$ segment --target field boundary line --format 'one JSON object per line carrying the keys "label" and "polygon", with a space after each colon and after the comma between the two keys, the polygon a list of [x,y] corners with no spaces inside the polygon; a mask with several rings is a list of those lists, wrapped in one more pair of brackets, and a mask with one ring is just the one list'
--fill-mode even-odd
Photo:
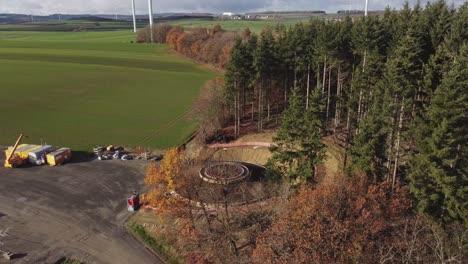
{"label": "field boundary line", "polygon": [[190,110],[188,109],[174,119],[157,128],[156,130],[152,132],[137,144],[138,145],[144,144],[147,143],[163,131],[168,129],[172,127],[179,121],[186,117],[189,114]]}

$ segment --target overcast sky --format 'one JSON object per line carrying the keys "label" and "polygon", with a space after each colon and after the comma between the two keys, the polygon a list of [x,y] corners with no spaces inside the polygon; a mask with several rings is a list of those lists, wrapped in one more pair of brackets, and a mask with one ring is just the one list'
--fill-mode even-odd
{"label": "overcast sky", "polygon": [[[179,12],[210,12],[214,13],[231,12],[244,12],[270,10],[324,10],[331,13],[338,10],[359,9],[363,9],[365,0],[294,0],[290,1],[286,0],[153,0],[154,9],[154,13]],[[17,13],[42,15],[55,13],[72,14],[109,14],[117,12],[120,14],[129,14],[131,9],[131,0],[0,0],[0,13]],[[369,10],[381,10],[388,6],[399,9],[405,0],[369,0]],[[144,14],[147,12],[147,0],[135,0],[138,14]],[[448,3],[458,6],[466,0],[447,0]],[[418,0],[410,0],[409,3],[414,3]],[[427,0],[421,0],[424,4]]]}

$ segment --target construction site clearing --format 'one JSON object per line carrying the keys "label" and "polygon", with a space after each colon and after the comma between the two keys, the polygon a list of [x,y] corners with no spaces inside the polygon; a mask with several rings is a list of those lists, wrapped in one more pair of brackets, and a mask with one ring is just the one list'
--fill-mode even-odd
{"label": "construction site clearing", "polygon": [[[119,160],[99,161],[95,159],[91,162],[89,153],[81,160],[83,154],[77,151],[70,162],[63,166],[24,166],[18,169],[8,169],[0,166],[0,234],[4,234],[0,239],[0,263],[30,264],[49,263],[56,263],[63,258],[77,259],[84,263],[130,263],[134,264],[153,263],[163,263],[126,230],[125,223],[134,213],[127,210],[127,198],[136,191],[143,192],[145,172],[150,161],[136,160],[130,162]],[[2,161],[5,151],[1,151],[0,158]],[[4,257],[2,251],[7,253]]]}
{"label": "construction site clearing", "polygon": [[[125,224],[139,205],[138,199],[134,197],[131,211],[128,202],[129,194],[139,193],[142,189],[146,168],[151,160],[160,160],[162,156],[155,156],[148,152],[139,149],[127,151],[122,147],[107,146],[95,148],[96,153],[76,151],[72,154],[70,149],[45,145],[23,144],[20,140],[26,136],[21,135],[13,146],[0,146],[0,162],[5,161],[6,168],[0,167],[0,237],[0,263],[56,263],[63,258],[78,259],[86,263],[163,263],[158,257],[146,250],[144,246],[125,229]],[[132,162],[122,161],[134,158]],[[66,162],[66,166],[57,166]],[[22,167],[18,169],[9,169],[13,167]],[[46,164],[51,166],[37,166]],[[105,162],[98,161],[110,159]]]}

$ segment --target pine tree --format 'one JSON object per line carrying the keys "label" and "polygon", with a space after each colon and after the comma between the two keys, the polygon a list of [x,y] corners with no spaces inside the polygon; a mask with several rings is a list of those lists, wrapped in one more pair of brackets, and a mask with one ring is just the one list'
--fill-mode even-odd
{"label": "pine tree", "polygon": [[382,92],[376,89],[375,94],[375,99],[373,102],[368,114],[362,122],[359,128],[359,132],[355,138],[351,150],[351,167],[360,170],[370,177],[373,177],[374,181],[382,180],[381,177],[387,172],[385,167],[386,157],[386,141],[388,134],[387,124],[385,123],[386,117],[383,110],[383,99]]}
{"label": "pine tree", "polygon": [[277,55],[275,51],[274,38],[271,29],[267,28],[268,29],[263,30],[259,39],[257,48],[254,54],[254,64],[256,75],[256,80],[258,83],[258,95],[257,99],[258,103],[258,130],[261,131],[263,130],[263,126],[264,110],[266,103],[269,109],[269,92],[271,88],[272,73],[273,74],[276,67],[276,59]]}
{"label": "pine tree", "polygon": [[426,23],[432,26],[430,28],[431,46],[434,51],[429,60],[424,66],[424,76],[423,85],[420,86],[420,90],[417,98],[422,108],[427,108],[435,90],[441,83],[442,78],[449,70],[455,58],[453,55],[458,53],[460,45],[464,41],[459,38],[463,38],[464,32],[468,32],[464,27],[468,27],[468,22],[462,19],[468,19],[468,15],[463,18],[463,12],[468,13],[465,4],[465,12],[460,6],[460,12],[454,15],[452,10],[449,10],[444,1],[439,1],[431,5],[425,10],[426,16]]}
{"label": "pine tree", "polygon": [[231,109],[231,112],[234,113],[234,135],[237,137],[240,133],[240,95],[240,87],[245,83],[245,79],[244,58],[245,60],[244,51],[244,46],[239,38],[235,44],[231,52],[231,63],[227,66],[225,76],[226,87],[225,94],[226,100]]}
{"label": "pine tree", "polygon": [[283,97],[282,105],[284,110],[287,104],[290,85],[290,71],[289,67],[290,63],[288,55],[288,47],[287,43],[288,39],[288,32],[285,27],[279,27],[276,33],[277,35],[275,43],[275,49],[277,52],[277,57],[278,63],[276,71],[277,76],[278,80],[281,85]]}
{"label": "pine tree", "polygon": [[453,16],[450,31],[446,42],[444,45],[450,57],[454,60],[456,59],[458,52],[463,44],[467,42],[468,38],[468,2],[464,2],[464,4],[460,6],[457,13]]}
{"label": "pine tree", "polygon": [[302,160],[300,160],[299,165],[303,173],[301,177],[307,180],[314,180],[316,165],[323,161],[325,154],[325,150],[326,146],[321,141],[326,128],[324,111],[325,107],[324,101],[319,90],[314,90],[311,94],[309,100],[309,107],[306,111],[304,121],[305,129],[300,148],[301,149],[300,156],[302,156]]}
{"label": "pine tree", "polygon": [[297,87],[296,87],[290,97],[288,107],[283,114],[281,123],[274,141],[277,146],[271,149],[274,153],[270,163],[291,181],[301,182],[314,180],[315,167],[324,157],[324,145],[321,141],[324,127],[324,119],[323,114],[324,106],[320,91],[316,90],[313,92],[309,101],[310,105],[308,110],[304,113],[304,100]]}
{"label": "pine tree", "polygon": [[462,47],[459,57],[454,64],[451,71],[446,75],[441,84],[436,90],[425,119],[421,121],[417,141],[419,153],[411,158],[409,171],[410,189],[417,201],[418,210],[434,218],[445,222],[462,221],[468,224],[468,180],[468,151],[467,147],[468,137],[468,118],[466,112],[468,108],[468,96],[467,92],[468,82],[468,70],[466,66],[468,62],[468,44]]}
{"label": "pine tree", "polygon": [[428,3],[423,13],[423,20],[424,28],[428,30],[425,33],[428,39],[427,38],[429,52],[432,54],[436,52],[437,47],[443,42],[450,29],[452,17],[452,10],[450,10],[444,0],[440,0],[432,4]]}
{"label": "pine tree", "polygon": [[387,179],[392,181],[395,184],[399,170],[400,163],[404,146],[408,143],[411,136],[407,133],[410,126],[412,126],[416,110],[416,97],[422,77],[422,67],[423,63],[420,56],[422,52],[420,45],[420,39],[418,38],[414,28],[415,24],[409,26],[409,30],[400,40],[397,47],[387,63],[384,79],[386,90],[384,112],[391,114],[388,118],[391,128],[389,139],[388,172]]}
{"label": "pine tree", "polygon": [[381,39],[386,40],[381,44],[384,44],[380,47],[384,48],[384,52],[382,55],[386,56],[391,53],[393,48],[396,47],[396,44],[400,35],[399,34],[401,27],[399,27],[399,21],[400,17],[398,13],[388,7],[385,10],[384,15],[382,19],[382,27],[383,27]]}
{"label": "pine tree", "polygon": [[246,53],[248,57],[246,59],[248,63],[247,72],[248,70],[248,83],[246,91],[244,95],[245,99],[244,100],[244,112],[247,112],[247,96],[250,96],[249,102],[251,109],[251,122],[255,121],[254,120],[255,108],[255,85],[256,73],[254,65],[254,55],[257,48],[258,40],[257,35],[253,34],[245,44],[246,46],[247,53]]}

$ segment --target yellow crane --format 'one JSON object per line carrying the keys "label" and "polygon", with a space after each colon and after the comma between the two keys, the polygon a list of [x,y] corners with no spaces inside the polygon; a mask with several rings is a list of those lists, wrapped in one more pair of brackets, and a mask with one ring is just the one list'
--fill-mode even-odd
{"label": "yellow crane", "polygon": [[25,137],[23,134],[20,134],[12,150],[6,158],[4,165],[5,168],[12,168],[20,166],[25,163],[25,160],[21,158],[18,154],[15,153],[22,138]]}

